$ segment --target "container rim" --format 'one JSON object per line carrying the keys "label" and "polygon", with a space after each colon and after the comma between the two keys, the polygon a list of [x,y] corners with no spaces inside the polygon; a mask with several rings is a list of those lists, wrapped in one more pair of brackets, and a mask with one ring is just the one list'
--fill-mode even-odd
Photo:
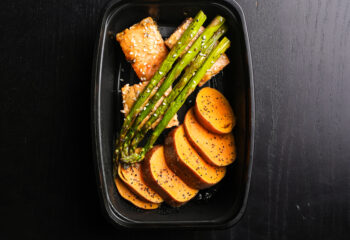
{"label": "container rim", "polygon": [[248,119],[250,126],[248,129],[247,137],[251,140],[248,141],[246,161],[248,161],[247,173],[243,200],[241,208],[234,218],[223,223],[200,224],[200,223],[195,224],[191,223],[181,227],[177,224],[169,224],[159,225],[155,223],[148,222],[147,224],[130,224],[127,219],[117,213],[112,206],[107,189],[106,179],[103,175],[104,171],[104,167],[101,160],[102,156],[101,119],[98,113],[100,106],[100,92],[99,83],[101,79],[101,74],[102,62],[100,56],[103,49],[106,36],[103,34],[107,25],[110,11],[118,5],[121,6],[133,3],[155,3],[158,1],[145,1],[135,0],[126,2],[123,0],[110,0],[101,11],[98,32],[94,47],[91,89],[92,96],[91,101],[91,119],[93,159],[96,179],[99,190],[100,206],[105,216],[114,226],[119,227],[136,230],[145,230],[154,228],[167,229],[180,229],[184,230],[189,229],[193,230],[206,228],[215,229],[224,229],[229,228],[238,223],[242,218],[245,212],[247,206],[250,187],[252,168],[253,164],[255,123],[255,105],[253,71],[249,39],[245,17],[242,7],[234,0],[218,0],[218,3],[223,2],[230,4],[235,9],[239,16],[239,20],[241,24],[245,46],[247,66],[247,70],[250,90],[248,94],[248,108],[251,109],[248,113]]}

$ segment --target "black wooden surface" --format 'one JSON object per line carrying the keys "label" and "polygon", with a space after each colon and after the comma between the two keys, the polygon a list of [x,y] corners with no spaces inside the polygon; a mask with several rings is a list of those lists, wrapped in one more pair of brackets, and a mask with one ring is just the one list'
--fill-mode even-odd
{"label": "black wooden surface", "polygon": [[0,5],[0,153],[1,164],[0,239],[147,239],[151,238],[162,239],[348,239],[350,235],[350,18],[350,0],[292,0],[288,1],[272,0],[239,0],[245,13],[250,37],[255,81],[256,116],[255,153],[250,195],[246,213],[241,222],[234,228],[220,231],[172,232],[131,232],[117,230],[102,216],[96,187],[91,148],[90,119],[90,88],[93,51],[99,17],[106,1],[88,0],[65,1],[41,0],[27,0],[19,1],[1,0]]}

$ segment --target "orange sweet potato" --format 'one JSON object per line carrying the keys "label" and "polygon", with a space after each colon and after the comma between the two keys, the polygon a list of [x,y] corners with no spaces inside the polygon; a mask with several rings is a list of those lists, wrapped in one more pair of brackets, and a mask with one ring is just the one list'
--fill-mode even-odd
{"label": "orange sweet potato", "polygon": [[165,141],[164,151],[165,155],[165,159],[168,166],[174,173],[178,176],[189,186],[193,188],[202,189],[207,188],[219,182],[225,175],[226,171],[226,167],[216,167],[209,164],[199,156],[195,149],[191,146],[185,134],[185,131],[183,125],[180,126],[171,131],[167,137]]}
{"label": "orange sweet potato", "polygon": [[182,205],[191,199],[197,194],[198,190],[192,188],[188,186],[172,171],[168,167],[165,161],[164,152],[163,146],[155,146],[147,153],[145,158],[142,164],[142,170],[143,178],[147,184],[153,188],[169,205],[176,207]]}
{"label": "orange sweet potato", "polygon": [[205,87],[199,91],[196,100],[194,111],[197,119],[200,124],[204,127],[211,132],[219,134],[226,134],[231,132],[235,124],[235,119],[233,111],[227,99],[217,90],[209,87]]}
{"label": "orange sweet potato", "polygon": [[234,138],[232,133],[221,135],[212,133],[202,126],[197,120],[195,116],[193,108],[191,108],[186,114],[184,121],[185,131],[188,139],[191,144],[197,151],[201,156],[204,159],[209,163],[215,166],[226,166],[230,164],[235,160],[236,156],[236,152]]}
{"label": "orange sweet potato", "polygon": [[159,203],[163,202],[163,199],[152,189],[145,183],[141,175],[141,168],[140,163],[135,163],[137,164],[130,165],[126,168],[125,168],[120,164],[118,167],[118,174],[122,181],[136,194],[142,199],[153,203]]}
{"label": "orange sweet potato", "polygon": [[155,209],[159,207],[161,205],[158,203],[153,203],[146,201],[145,201],[128,189],[127,185],[121,181],[119,177],[116,177],[115,180],[115,184],[119,193],[121,196],[122,197],[136,206],[143,209]]}

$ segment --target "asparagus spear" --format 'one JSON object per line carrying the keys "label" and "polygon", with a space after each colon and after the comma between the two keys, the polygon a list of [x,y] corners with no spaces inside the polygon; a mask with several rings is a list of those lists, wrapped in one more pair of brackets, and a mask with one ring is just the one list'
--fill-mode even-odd
{"label": "asparagus spear", "polygon": [[154,88],[159,82],[169,71],[174,63],[193,37],[198,31],[206,19],[206,15],[201,11],[199,11],[189,26],[183,34],[177,43],[172,49],[169,53],[166,58],[162,63],[158,70],[152,78],[146,87],[142,92],[136,101],[133,105],[124,121],[120,134],[118,144],[117,142],[116,155],[118,156],[120,146],[124,139],[128,130],[131,126],[132,122],[137,114],[143,109],[141,108],[150,95]]}
{"label": "asparagus spear", "polygon": [[126,154],[129,152],[129,148],[130,142],[135,133],[139,126],[142,122],[149,114],[154,108],[157,103],[174,81],[181,73],[185,67],[189,64],[198,53],[203,45],[210,39],[217,30],[221,27],[225,20],[222,16],[218,16],[213,19],[211,23],[209,24],[201,35],[193,44],[187,52],[181,59],[173,68],[168,75],[160,87],[155,94],[150,100],[147,105],[144,109],[137,117],[132,126],[129,130],[125,138],[124,143],[122,147],[123,149],[123,153]]}
{"label": "asparagus spear", "polygon": [[140,153],[134,153],[128,156],[122,157],[121,161],[128,163],[132,163],[142,161],[146,154],[153,146],[156,141],[171,119],[181,107],[184,103],[190,93],[193,92],[196,87],[207,71],[215,62],[227,49],[230,45],[230,41],[225,36],[210,54],[201,67],[196,73],[195,75],[187,84],[176,99],[176,100],[171,103],[168,109],[164,115],[161,121],[154,130],[151,136],[148,140],[145,146],[142,148]]}
{"label": "asparagus spear", "polygon": [[214,47],[217,41],[227,30],[227,26],[222,25],[215,33],[211,39],[203,46],[200,52],[195,59],[187,69],[182,77],[177,83],[173,89],[168,96],[164,99],[162,103],[147,121],[140,130],[137,131],[133,140],[131,146],[132,151],[134,151],[138,144],[143,138],[147,132],[151,129],[152,124],[161,116],[162,116],[169,106],[171,102],[175,100],[175,99],[180,93],[187,83],[190,78],[194,75],[197,70],[203,63]]}

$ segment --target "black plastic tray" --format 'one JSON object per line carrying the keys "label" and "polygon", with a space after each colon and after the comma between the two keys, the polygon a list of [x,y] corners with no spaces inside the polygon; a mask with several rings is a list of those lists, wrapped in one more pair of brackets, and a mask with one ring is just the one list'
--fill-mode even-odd
{"label": "black plastic tray", "polygon": [[[207,228],[224,228],[229,227],[238,222],[244,212],[248,197],[252,160],[254,133],[254,108],[252,67],[246,26],[242,9],[235,1],[159,1],[111,1],[107,6],[103,14],[98,42],[96,48],[93,75],[93,135],[97,175],[104,208],[109,218],[119,226],[130,228],[178,228],[189,229]],[[231,40],[231,46],[227,53],[231,62],[223,71],[205,85],[217,88],[227,97],[233,107],[238,122],[234,129],[237,151],[237,158],[234,164],[228,168],[227,175],[219,184],[210,189],[201,191],[199,195],[181,208],[175,209],[163,204],[160,209],[148,211],[139,209],[130,204],[119,196],[113,181],[112,170],[112,159],[115,133],[120,130],[123,116],[120,112],[121,106],[121,97],[120,88],[126,83],[138,82],[137,78],[130,65],[126,62],[123,54],[115,39],[115,33],[119,32],[146,17],[151,16],[157,20],[162,36],[166,37],[187,17],[195,15],[199,10],[203,10],[208,18],[205,24],[209,23],[217,14],[225,17],[230,31],[225,35]],[[193,106],[194,92],[179,112],[179,118],[182,122],[185,113],[189,107]],[[162,137],[159,142],[163,141]]]}

